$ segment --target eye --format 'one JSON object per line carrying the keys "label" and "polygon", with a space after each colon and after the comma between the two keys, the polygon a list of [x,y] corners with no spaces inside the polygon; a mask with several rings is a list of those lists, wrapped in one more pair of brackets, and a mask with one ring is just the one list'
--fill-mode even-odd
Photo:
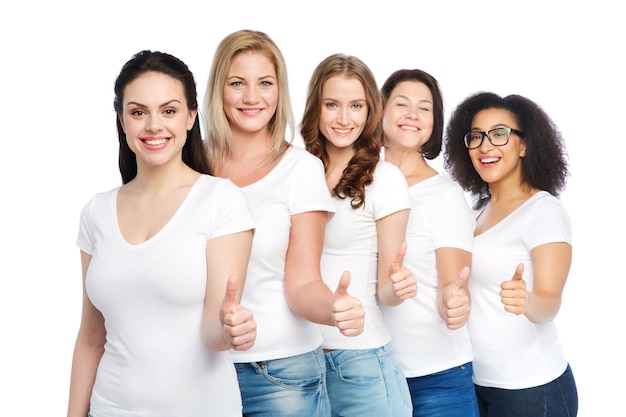
{"label": "eye", "polygon": [[359,103],[355,103],[350,106],[354,109],[359,110],[363,108],[364,106],[363,104]]}
{"label": "eye", "polygon": [[492,136],[495,137],[503,137],[507,135],[507,133],[505,129],[494,129],[491,133]]}
{"label": "eye", "polygon": [[176,112],[176,110],[174,109],[165,109],[164,112],[166,115],[174,115]]}
{"label": "eye", "polygon": [[229,84],[229,85],[233,87],[240,87],[244,84],[240,81],[234,81]]}
{"label": "eye", "polygon": [[145,114],[146,113],[142,110],[140,109],[136,109],[132,111],[131,110],[131,115],[135,117],[139,117]]}
{"label": "eye", "polygon": [[430,108],[424,107],[419,107],[418,110],[421,111],[426,112],[430,112],[431,110]]}
{"label": "eye", "polygon": [[473,141],[480,141],[482,138],[482,132],[471,132],[470,139]]}
{"label": "eye", "polygon": [[262,87],[269,87],[273,85],[273,83],[269,81],[262,81],[261,84]]}
{"label": "eye", "polygon": [[337,107],[335,103],[331,102],[327,102],[329,103],[325,103],[324,106],[328,108],[333,109]]}
{"label": "eye", "polygon": [[402,103],[400,102],[396,104],[397,107],[401,107],[405,108],[408,107],[406,103]]}

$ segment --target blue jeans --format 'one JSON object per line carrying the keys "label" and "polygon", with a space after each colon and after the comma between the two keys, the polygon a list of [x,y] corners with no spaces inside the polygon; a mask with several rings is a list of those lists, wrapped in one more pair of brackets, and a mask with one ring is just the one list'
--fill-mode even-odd
{"label": "blue jeans", "polygon": [[569,365],[561,376],[549,383],[539,386],[525,389],[513,390],[476,386],[476,391],[481,417],[576,417],[578,410],[578,396],[574,376]]}
{"label": "blue jeans", "polygon": [[472,376],[473,370],[471,362],[466,364],[428,375],[417,377],[407,378],[413,406],[413,417],[478,417],[478,407]]}
{"label": "blue jeans", "polygon": [[325,381],[326,370],[322,348],[318,348],[312,352],[285,358],[260,362],[244,363],[235,363],[242,398],[243,410],[243,416],[248,417],[330,417],[330,406]]}
{"label": "blue jeans", "polygon": [[330,400],[332,416],[385,417],[411,417],[411,409],[410,396],[407,384],[395,355],[391,343],[377,349],[350,350],[336,350],[325,353],[327,369],[327,387]]}

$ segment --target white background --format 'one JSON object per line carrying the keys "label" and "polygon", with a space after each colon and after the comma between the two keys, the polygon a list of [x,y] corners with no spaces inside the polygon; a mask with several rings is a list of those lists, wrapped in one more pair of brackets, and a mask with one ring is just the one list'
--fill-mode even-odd
{"label": "white background", "polygon": [[447,115],[464,97],[479,90],[522,94],[538,102],[550,114],[563,133],[569,150],[571,178],[562,198],[572,217],[574,228],[574,260],[557,323],[579,387],[581,417],[624,415],[624,378],[623,296],[626,291],[622,260],[625,225],[621,206],[624,143],[625,51],[624,14],[613,1],[393,1],[221,1],[217,4],[177,0],[77,2],[65,1],[10,2],[2,6],[0,80],[0,162],[0,416],[59,416],[65,414],[72,351],[80,315],[81,293],[79,253],[75,245],[79,213],[84,203],[95,193],[119,185],[115,115],[112,108],[114,79],[122,65],[138,50],[149,49],[172,53],[187,63],[195,74],[201,101],[216,43],[230,32],[247,27],[268,32],[286,56],[296,119],[300,119],[308,80],[316,64],[331,53],[341,52],[359,56],[372,68],[380,85],[397,68],[422,68],[437,77],[443,89]]}

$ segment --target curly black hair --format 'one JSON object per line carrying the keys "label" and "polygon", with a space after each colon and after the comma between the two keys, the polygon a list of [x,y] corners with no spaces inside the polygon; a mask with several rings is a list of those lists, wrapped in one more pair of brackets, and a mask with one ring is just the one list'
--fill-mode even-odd
{"label": "curly black hair", "polygon": [[444,138],[444,166],[448,173],[466,191],[472,194],[475,210],[485,206],[490,198],[489,185],[480,178],[473,166],[463,139],[465,134],[471,130],[472,120],[479,111],[492,108],[507,110],[514,116],[519,128],[524,134],[522,139],[525,144],[525,156],[522,160],[522,182],[530,187],[546,191],[557,197],[564,188],[569,174],[566,149],[561,133],[552,120],[540,106],[531,100],[520,95],[509,95],[505,97],[489,92],[480,92],[470,96],[460,103],[453,112],[448,123]]}

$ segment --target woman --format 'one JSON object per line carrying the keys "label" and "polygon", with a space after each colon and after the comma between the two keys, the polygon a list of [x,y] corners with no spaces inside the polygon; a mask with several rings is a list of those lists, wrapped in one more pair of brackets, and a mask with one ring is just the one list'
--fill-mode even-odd
{"label": "woman", "polygon": [[481,416],[576,416],[578,405],[575,380],[560,343],[554,320],[560,308],[562,294],[569,272],[572,254],[570,220],[558,196],[565,185],[568,172],[564,144],[560,133],[548,115],[533,101],[518,95],[502,97],[492,93],[482,92],[469,97],[459,104],[451,117],[446,133],[444,162],[452,177],[473,196],[478,213],[474,235],[473,265],[469,283],[473,304],[468,326],[474,354],[474,379]]}
{"label": "woman", "polygon": [[319,265],[327,216],[335,210],[325,188],[322,164],[303,149],[292,146],[284,138],[288,127],[293,131],[293,121],[284,58],[274,42],[263,32],[243,30],[230,34],[221,41],[215,53],[206,93],[207,144],[212,173],[231,180],[242,188],[247,198],[256,227],[243,302],[251,309],[258,324],[257,340],[253,348],[245,352],[232,352],[240,384],[245,416],[328,416],[329,410],[321,336],[315,323],[337,328],[348,337],[362,333],[364,313],[359,301],[347,293],[348,277],[344,277],[334,293],[322,282]]}
{"label": "woman", "polygon": [[301,132],[306,148],[324,163],[328,191],[335,206],[335,214],[328,223],[321,262],[323,279],[331,287],[335,285],[342,271],[349,271],[352,279],[351,288],[366,310],[365,330],[357,337],[347,338],[334,328],[321,327],[327,367],[327,383],[333,416],[410,416],[411,410],[408,388],[397,361],[389,332],[376,301],[377,296],[387,304],[396,305],[416,294],[416,280],[402,264],[406,225],[409,212],[409,198],[406,182],[397,168],[380,159],[382,103],[375,79],[369,68],[356,57],[336,54],[328,57],[317,66],[310,81]]}
{"label": "woman", "polygon": [[68,416],[194,416],[201,415],[242,416],[236,373],[226,349],[247,350],[254,344],[256,325],[250,312],[238,304],[244,282],[252,241],[252,222],[244,196],[232,182],[209,176],[197,114],[196,86],[192,74],[182,61],[166,53],[141,51],[124,65],[115,83],[115,106],[120,147],[119,162],[123,185],[94,196],[83,209],[77,243],[81,251],[83,278],[83,302],[82,317],[73,357]]}
{"label": "woman", "polygon": [[392,73],[382,86],[383,105],[384,159],[399,167],[408,182],[411,199],[411,207],[406,236],[407,246],[406,265],[417,277],[419,294],[396,307],[382,307],[384,317],[389,326],[411,394],[414,417],[470,417],[478,415],[476,398],[472,381],[472,350],[466,324],[470,311],[470,297],[467,286],[473,241],[474,220],[462,189],[448,177],[438,172],[427,163],[441,153],[444,115],[442,95],[437,80],[429,74],[418,69],[403,69]]}

